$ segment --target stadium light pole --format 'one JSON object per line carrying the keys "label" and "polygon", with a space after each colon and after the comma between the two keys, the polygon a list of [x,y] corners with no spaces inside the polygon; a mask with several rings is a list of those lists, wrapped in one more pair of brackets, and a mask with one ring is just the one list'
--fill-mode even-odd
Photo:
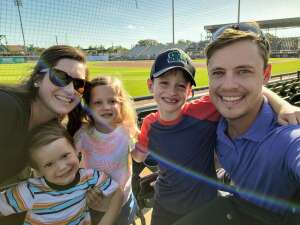
{"label": "stadium light pole", "polygon": [[240,0],[238,0],[238,15],[237,22],[239,25],[240,21]]}
{"label": "stadium light pole", "polygon": [[175,44],[175,39],[174,24],[174,0],[172,0],[172,35],[173,41],[172,42],[174,46]]}
{"label": "stadium light pole", "polygon": [[23,0],[14,0],[15,5],[17,6],[19,17],[21,29],[23,40],[24,50],[26,53],[26,46],[24,32],[22,20],[20,9],[20,6],[23,6],[22,1]]}

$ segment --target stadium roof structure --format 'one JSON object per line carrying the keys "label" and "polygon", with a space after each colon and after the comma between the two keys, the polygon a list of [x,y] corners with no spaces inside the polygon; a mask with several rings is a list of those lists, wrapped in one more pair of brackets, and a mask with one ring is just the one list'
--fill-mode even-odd
{"label": "stadium roof structure", "polygon": [[[268,20],[256,21],[259,25],[261,29],[266,29],[281,28],[300,27],[300,17],[295,17],[293,18],[288,18],[278,19]],[[204,29],[208,32],[212,33],[216,31],[219,28],[225,25],[236,24],[234,23],[230,23],[226,24],[210,25],[204,26]]]}

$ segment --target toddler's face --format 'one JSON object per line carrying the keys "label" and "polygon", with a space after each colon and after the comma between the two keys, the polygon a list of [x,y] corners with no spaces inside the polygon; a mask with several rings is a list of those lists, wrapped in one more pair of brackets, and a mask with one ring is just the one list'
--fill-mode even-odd
{"label": "toddler's face", "polygon": [[35,162],[37,166],[37,169],[40,175],[44,176],[46,180],[54,184],[59,185],[67,185],[74,181],[79,168],[79,161],[76,155],[75,151],[73,147],[66,138],[61,138],[47,145],[43,146],[36,150],[34,152],[32,157]]}

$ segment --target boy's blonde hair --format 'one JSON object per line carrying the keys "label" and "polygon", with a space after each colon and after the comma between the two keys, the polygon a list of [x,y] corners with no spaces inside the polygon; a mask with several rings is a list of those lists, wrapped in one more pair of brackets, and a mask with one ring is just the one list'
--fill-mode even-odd
{"label": "boy's blonde hair", "polygon": [[73,139],[65,127],[63,127],[57,119],[56,119],[36,127],[31,130],[29,136],[26,148],[28,157],[29,163],[32,168],[37,169],[37,164],[33,158],[34,153],[40,149],[40,148],[49,144],[61,138],[65,138],[75,150],[75,147]]}
{"label": "boy's blonde hair", "polygon": [[[241,28],[243,24],[250,27],[251,25],[255,31],[256,30],[260,32],[261,33],[256,33],[254,32],[241,29],[238,23],[236,26],[232,26],[224,27],[225,28],[216,39],[211,41],[207,47],[206,49],[206,53],[207,63],[208,64],[210,59],[214,53],[218,50],[236,42],[244,40],[250,40],[254,42],[258,46],[259,52],[263,60],[264,64],[264,68],[266,68],[268,64],[269,57],[270,51],[270,45],[268,41],[259,28],[259,26],[256,22],[253,22],[249,23],[241,23]],[[213,36],[214,38],[214,33]]]}
{"label": "boy's blonde hair", "polygon": [[[132,99],[127,92],[123,86],[121,80],[115,77],[109,76],[98,76],[89,82],[90,86],[83,96],[83,98],[88,107],[89,105],[90,107],[91,91],[94,87],[101,86],[108,86],[112,88],[116,96],[116,98],[120,105],[120,114],[119,114],[114,122],[117,124],[123,124],[124,128],[127,129],[128,133],[132,138],[136,138],[139,130],[137,126],[137,118],[135,109],[133,103]],[[90,122],[94,124],[94,122],[93,118],[89,115]]]}

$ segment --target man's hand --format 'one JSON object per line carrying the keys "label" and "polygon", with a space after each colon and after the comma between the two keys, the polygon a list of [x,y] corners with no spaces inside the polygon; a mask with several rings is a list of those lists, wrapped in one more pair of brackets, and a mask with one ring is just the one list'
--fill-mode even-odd
{"label": "man's hand", "polygon": [[292,105],[290,104],[284,104],[281,108],[278,115],[278,123],[282,125],[286,125],[288,124],[292,125],[296,125],[300,124],[300,108]]}

